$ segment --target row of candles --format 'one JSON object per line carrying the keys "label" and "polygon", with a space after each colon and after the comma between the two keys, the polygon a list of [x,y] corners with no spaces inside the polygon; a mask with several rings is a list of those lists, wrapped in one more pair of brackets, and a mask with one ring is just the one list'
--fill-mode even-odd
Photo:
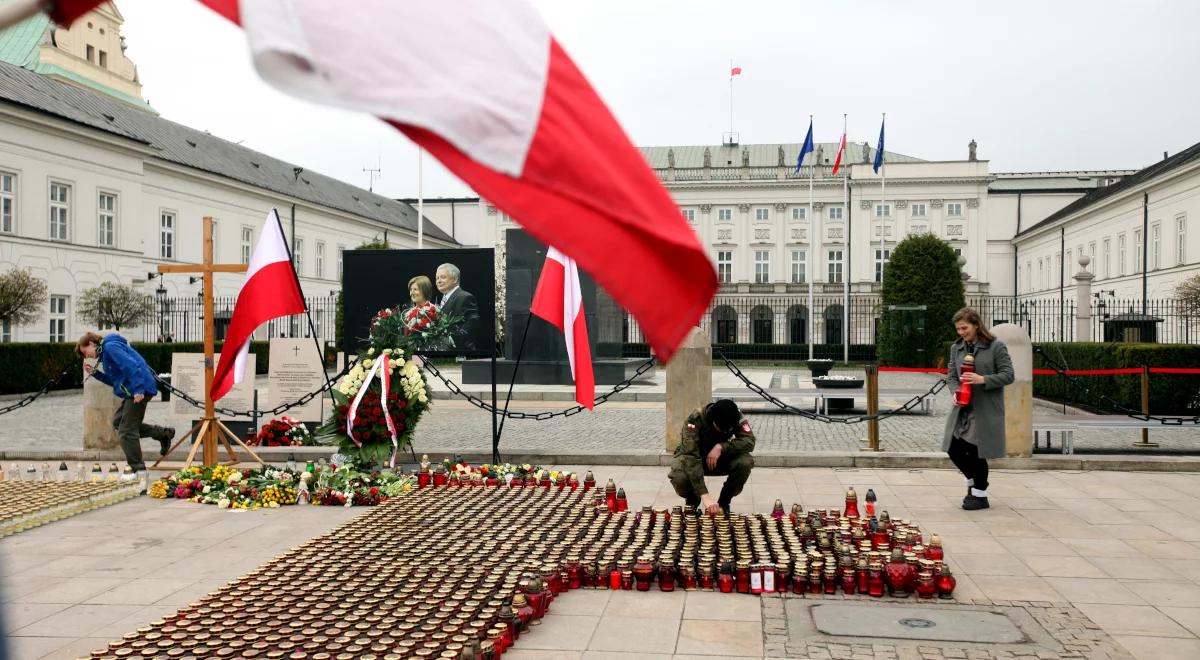
{"label": "row of candles", "polygon": [[99,462],[93,463],[89,470],[83,462],[77,462],[73,471],[65,461],[61,461],[57,469],[52,470],[49,463],[43,462],[39,467],[31,462],[23,471],[16,462],[11,463],[7,471],[0,463],[0,481],[8,480],[15,481],[55,481],[59,482],[78,481],[136,481],[138,477],[128,464],[123,469],[119,469],[116,463],[111,463],[106,473]]}
{"label": "row of candles", "polygon": [[850,516],[846,511],[803,511],[797,504],[788,515],[778,501],[772,514],[699,516],[691,508],[620,510],[614,482],[597,489],[590,475],[572,489],[569,477],[560,489],[536,479],[533,487],[483,488],[430,482],[280,556],[204,598],[91,654],[95,657],[246,657],[303,659],[396,658],[495,659],[548,613],[557,596],[574,588],[646,590],[704,589],[753,594],[860,592],[878,596],[912,592],[931,598],[928,579],[882,564],[884,558],[919,554],[918,568],[941,571],[941,549],[935,538],[922,545],[917,527],[904,521]]}

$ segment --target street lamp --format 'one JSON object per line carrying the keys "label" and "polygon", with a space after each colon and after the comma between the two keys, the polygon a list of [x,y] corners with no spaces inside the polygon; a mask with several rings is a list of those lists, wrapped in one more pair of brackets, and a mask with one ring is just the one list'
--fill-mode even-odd
{"label": "street lamp", "polygon": [[159,341],[161,342],[166,341],[166,331],[164,323],[166,302],[167,289],[163,285],[160,279],[160,283],[155,291],[156,299],[158,303],[159,317],[159,326],[160,330]]}

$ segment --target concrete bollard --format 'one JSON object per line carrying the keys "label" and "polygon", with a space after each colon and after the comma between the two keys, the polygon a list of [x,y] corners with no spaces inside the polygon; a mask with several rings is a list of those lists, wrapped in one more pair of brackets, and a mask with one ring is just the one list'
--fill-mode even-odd
{"label": "concrete bollard", "polygon": [[[83,388],[83,445],[85,449],[109,450],[119,448],[120,444],[116,432],[112,426],[112,419],[121,403],[120,399],[113,395],[111,387],[94,378],[90,378],[85,381]],[[96,366],[96,360],[89,359],[84,362]]]}
{"label": "concrete bollard", "polygon": [[712,352],[710,338],[699,328],[694,328],[667,366],[665,430],[665,449],[667,454],[673,454],[679,442],[682,428],[688,416],[712,401]]}
{"label": "concrete bollard", "polygon": [[1019,326],[1009,323],[1004,323],[991,328],[991,332],[1006,345],[1013,365],[1015,376],[1014,383],[1004,388],[1006,447],[1006,455],[1010,457],[1029,457],[1032,453],[1033,440],[1032,419],[1033,415],[1032,406],[1032,366],[1033,360],[1032,343],[1026,332]]}

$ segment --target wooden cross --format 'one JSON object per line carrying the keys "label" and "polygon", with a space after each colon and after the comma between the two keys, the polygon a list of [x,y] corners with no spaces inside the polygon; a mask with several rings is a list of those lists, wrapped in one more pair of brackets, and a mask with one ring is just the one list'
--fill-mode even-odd
{"label": "wooden cross", "polygon": [[[247,272],[248,267],[244,264],[213,264],[213,218],[206,215],[203,219],[203,263],[196,264],[158,265],[158,273],[201,273],[203,283],[204,327],[204,387],[205,409],[204,417],[175,443],[164,457],[172,452],[190,436],[194,438],[193,445],[183,467],[191,466],[198,448],[203,447],[202,460],[206,468],[217,465],[218,441],[224,446],[232,463],[236,464],[239,460],[230,443],[230,438],[261,464],[262,460],[216,417],[214,401],[211,397],[211,388],[214,374],[215,356],[214,343],[215,333],[213,284],[213,274],[218,272],[237,273]],[[161,459],[151,467],[158,467]]]}

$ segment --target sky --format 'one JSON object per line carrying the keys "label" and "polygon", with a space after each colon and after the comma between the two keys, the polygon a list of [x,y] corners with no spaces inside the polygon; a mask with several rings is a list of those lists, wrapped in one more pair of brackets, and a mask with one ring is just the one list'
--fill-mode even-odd
{"label": "sky", "polygon": [[[1200,21],[1200,3],[1193,0],[1146,0],[1134,3],[1111,0],[1008,0],[1004,2],[892,0],[713,2],[652,0],[591,2],[532,0],[556,35],[638,146],[718,144],[730,126],[730,63],[743,68],[733,88],[733,126],[743,144],[802,141],[812,114],[817,141],[836,142],[846,113],[849,141],[876,143],[881,113],[887,113],[887,150],[930,160],[965,159],[972,138],[993,172],[1141,168],[1200,140],[1200,46],[1193,29]],[[317,106],[280,94],[263,82],[252,68],[242,31],[192,0],[119,0],[129,57],[137,64],[144,95],[162,116],[313,170],[395,198],[418,195],[418,152],[412,142],[372,117]],[[421,189],[425,197],[473,195],[469,188],[425,155]],[[365,167],[383,170],[373,180]]]}

